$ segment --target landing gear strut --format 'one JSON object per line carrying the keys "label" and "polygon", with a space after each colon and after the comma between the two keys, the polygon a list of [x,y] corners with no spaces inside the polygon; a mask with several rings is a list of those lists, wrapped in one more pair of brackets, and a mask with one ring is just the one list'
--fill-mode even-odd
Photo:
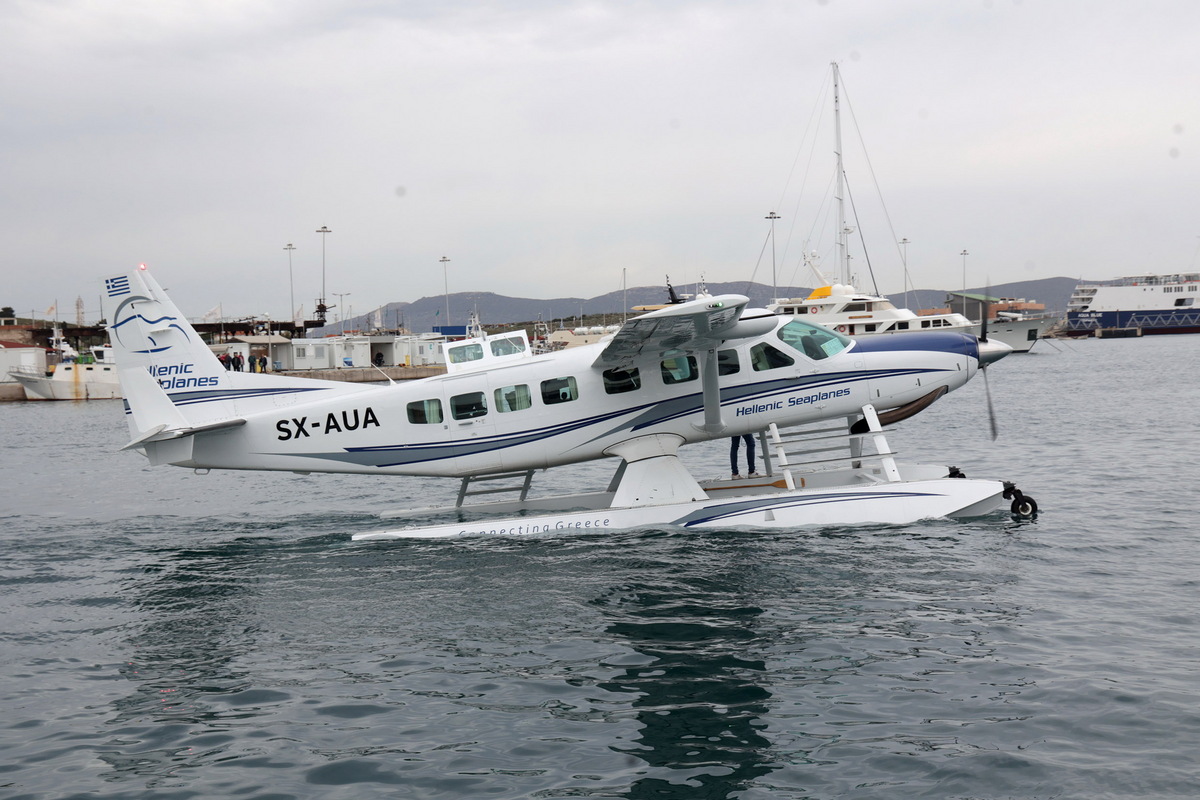
{"label": "landing gear strut", "polygon": [[1038,513],[1038,504],[1032,496],[1026,495],[1012,483],[1005,481],[1004,486],[1003,498],[1012,500],[1010,511],[1015,518],[1026,519],[1036,518]]}

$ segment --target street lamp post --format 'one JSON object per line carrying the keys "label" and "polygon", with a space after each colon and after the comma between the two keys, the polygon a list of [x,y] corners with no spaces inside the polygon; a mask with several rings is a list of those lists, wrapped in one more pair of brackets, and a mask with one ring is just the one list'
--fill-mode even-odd
{"label": "street lamp post", "polygon": [[322,282],[321,297],[318,303],[317,315],[320,322],[324,324],[326,317],[327,306],[326,305],[326,235],[332,232],[327,226],[323,226],[315,231],[322,235]]}
{"label": "street lamp post", "polygon": [[450,261],[449,257],[443,256],[439,262],[443,264],[444,278],[445,311],[446,316],[443,322],[443,326],[449,326],[449,316],[448,283],[448,264]]}
{"label": "street lamp post", "polygon": [[966,270],[966,259],[969,254],[967,250],[963,249],[960,254],[963,259],[963,315],[966,316],[967,308],[966,287],[967,289]]}
{"label": "street lamp post", "polygon": [[772,264],[773,295],[772,300],[773,302],[778,295],[778,287],[776,273],[776,259],[775,236],[775,221],[781,217],[772,211],[764,218],[771,221]]}
{"label": "street lamp post", "polygon": [[293,273],[292,252],[296,249],[293,244],[289,242],[283,249],[288,252],[289,270],[290,303],[289,310],[289,317],[295,325],[296,308],[294,300],[294,288]]}

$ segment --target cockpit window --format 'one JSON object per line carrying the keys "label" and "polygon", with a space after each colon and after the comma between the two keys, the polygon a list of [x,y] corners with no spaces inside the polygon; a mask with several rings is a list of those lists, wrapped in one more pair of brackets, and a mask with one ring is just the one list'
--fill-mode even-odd
{"label": "cockpit window", "polygon": [[850,345],[852,340],[848,337],[825,328],[798,320],[793,320],[784,325],[777,333],[782,341],[812,360],[822,360],[840,352]]}
{"label": "cockpit window", "polygon": [[767,343],[761,342],[752,347],[750,353],[751,366],[754,371],[763,371],[791,366],[795,363],[793,358]]}

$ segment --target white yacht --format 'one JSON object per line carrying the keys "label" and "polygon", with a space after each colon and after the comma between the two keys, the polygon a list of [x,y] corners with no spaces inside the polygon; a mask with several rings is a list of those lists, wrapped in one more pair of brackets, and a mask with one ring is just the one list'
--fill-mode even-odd
{"label": "white yacht", "polygon": [[833,329],[846,335],[855,336],[931,330],[977,333],[977,325],[963,315],[951,312],[927,315],[919,315],[906,308],[898,308],[885,297],[860,292],[851,284],[833,283],[816,288],[807,298],[781,298],[768,305],[768,309],[777,314],[802,316],[807,320]]}
{"label": "white yacht", "polygon": [[[907,308],[899,308],[886,297],[860,291],[850,281],[848,235],[855,230],[846,224],[845,205],[845,179],[840,118],[839,73],[835,62],[832,67],[835,131],[836,187],[833,195],[836,207],[838,280],[833,280],[822,272],[815,252],[805,252],[804,261],[818,281],[818,287],[805,298],[776,298],[767,308],[777,314],[803,317],[806,321],[819,324],[851,337],[919,331],[953,331],[980,335],[980,324],[950,309],[927,314],[918,314]],[[1021,334],[1015,343],[1005,340],[1015,351],[1024,352],[1031,346]],[[988,336],[992,337],[993,329],[989,323]]]}

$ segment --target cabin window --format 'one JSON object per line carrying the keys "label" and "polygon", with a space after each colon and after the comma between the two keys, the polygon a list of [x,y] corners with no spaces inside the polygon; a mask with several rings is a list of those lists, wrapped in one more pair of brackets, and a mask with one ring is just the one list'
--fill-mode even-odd
{"label": "cabin window", "polygon": [[[813,360],[822,360],[840,352],[848,346],[852,340],[829,329],[798,320],[793,320],[778,330],[778,337],[786,344]],[[754,359],[754,351],[752,348],[752,362],[755,370],[770,369],[776,366],[760,366],[758,361]]]}
{"label": "cabin window", "polygon": [[473,392],[450,397],[450,408],[452,417],[457,420],[469,419],[486,415],[487,409],[485,396],[483,392]]}
{"label": "cabin window", "polygon": [[752,347],[750,352],[752,368],[756,371],[764,371],[789,366],[795,363],[791,357],[769,344],[761,343]]}
{"label": "cabin window", "polygon": [[441,401],[437,399],[430,399],[407,403],[407,416],[410,423],[417,424],[434,424],[443,422]]}
{"label": "cabin window", "polygon": [[740,361],[736,350],[722,350],[717,352],[718,371],[718,375],[726,375],[735,374],[740,371]]}
{"label": "cabin window", "polygon": [[909,330],[909,322],[904,321],[902,322],[897,322],[894,327],[897,330]]}
{"label": "cabin window", "polygon": [[450,363],[464,363],[482,359],[484,355],[482,345],[478,343],[463,345],[449,348],[448,351]]}
{"label": "cabin window", "polygon": [[524,342],[520,338],[512,337],[490,340],[489,344],[491,351],[494,356],[502,356],[516,354],[524,352],[525,348]]}
{"label": "cabin window", "polygon": [[863,325],[863,332],[875,332],[877,329],[877,325],[872,323],[873,324],[867,324]]}
{"label": "cabin window", "polygon": [[617,394],[638,390],[641,386],[639,370],[635,367],[628,370],[614,369],[605,370],[602,374],[604,389],[607,394]]}
{"label": "cabin window", "polygon": [[540,386],[543,403],[547,405],[577,400],[579,396],[575,377],[562,377],[543,381]]}
{"label": "cabin window", "polygon": [[661,363],[661,373],[664,384],[671,385],[696,380],[699,376],[697,361],[694,356],[687,356],[665,359]]}
{"label": "cabin window", "polygon": [[863,303],[848,303],[841,309],[843,312],[864,311],[869,310],[867,304]]}
{"label": "cabin window", "polygon": [[531,395],[528,385],[515,385],[498,388],[494,391],[494,403],[497,411],[503,413],[527,409],[532,406]]}
{"label": "cabin window", "polygon": [[1181,307],[1192,306],[1195,298],[1189,297],[1184,297],[1182,298],[1177,298],[1175,301],[1175,307]]}

